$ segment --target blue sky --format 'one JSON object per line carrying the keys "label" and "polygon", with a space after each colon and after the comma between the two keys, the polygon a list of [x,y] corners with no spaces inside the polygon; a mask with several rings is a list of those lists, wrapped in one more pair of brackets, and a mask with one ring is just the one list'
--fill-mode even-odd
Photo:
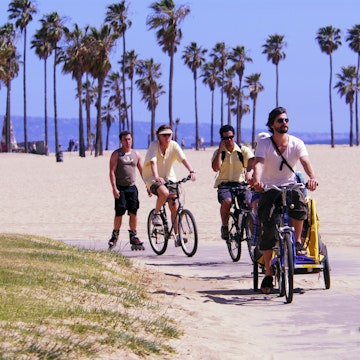
{"label": "blue sky", "polygon": [[[279,64],[279,103],[287,108],[290,121],[290,131],[330,132],[328,87],[329,81],[329,56],[322,53],[315,39],[317,30],[321,27],[331,25],[342,30],[342,46],[333,53],[333,85],[337,80],[336,74],[341,72],[341,66],[357,65],[357,55],[349,49],[348,44],[345,40],[347,30],[360,22],[360,2],[356,0],[227,0],[176,0],[177,5],[183,4],[190,6],[191,12],[182,24],[183,38],[175,57],[173,116],[183,122],[194,122],[193,76],[181,58],[184,48],[194,41],[200,46],[209,50],[208,55],[217,42],[224,41],[226,46],[230,49],[239,45],[244,46],[253,62],[246,65],[245,76],[257,72],[261,72],[261,82],[266,89],[258,95],[257,114],[257,129],[264,129],[268,113],[275,105],[275,67],[262,52],[262,47],[268,36],[277,33],[285,36],[287,46],[284,50],[287,58]],[[40,27],[39,21],[42,16],[54,11],[67,18],[66,25],[70,27],[76,22],[81,28],[88,24],[98,27],[102,24],[106,10],[106,6],[117,1],[93,0],[37,0],[39,11],[28,29],[27,73],[28,115],[42,117],[44,112],[43,95],[43,64],[30,48],[29,43],[36,29]],[[161,51],[156,41],[155,32],[147,30],[146,19],[150,12],[149,5],[154,1],[142,0],[131,0],[129,4],[129,14],[132,24],[126,35],[127,50],[134,49],[140,59],[154,58],[155,62],[162,63],[162,74],[161,82],[167,92],[168,86],[169,57]],[[57,76],[58,82],[58,118],[76,118],[78,113],[74,82],[69,75],[62,75],[59,67]],[[349,132],[349,107],[334,88],[333,93],[334,127],[336,132]],[[198,106],[200,123],[210,122],[211,92],[198,80]],[[12,115],[23,115],[22,67],[19,74],[12,84]],[[157,123],[168,123],[168,94],[160,96],[156,114]],[[137,93],[134,100],[135,110],[135,121],[148,121],[151,115]],[[48,62],[48,115],[53,117],[52,94],[52,57]],[[9,1],[3,0],[0,6],[0,25],[8,21],[7,7]],[[111,55],[113,70],[118,70],[117,62],[121,55],[121,42]],[[220,94],[217,90],[215,100],[215,123],[220,124]],[[2,86],[0,90],[0,114],[5,114],[6,87]],[[243,116],[243,128],[251,128],[252,113]],[[23,47],[20,39],[17,44],[21,55]]]}

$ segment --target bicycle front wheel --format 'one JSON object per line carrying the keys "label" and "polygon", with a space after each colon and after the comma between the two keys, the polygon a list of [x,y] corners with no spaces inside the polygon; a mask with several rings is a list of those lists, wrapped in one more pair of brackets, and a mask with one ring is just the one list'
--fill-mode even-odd
{"label": "bicycle front wheel", "polygon": [[239,261],[241,256],[241,241],[239,231],[238,219],[237,218],[233,213],[230,213],[228,223],[229,234],[229,238],[227,241],[227,245],[228,249],[231,259],[235,262]]}
{"label": "bicycle front wheel", "polygon": [[244,223],[242,231],[243,239],[247,241],[247,246],[250,258],[253,263],[257,262],[256,261],[254,253],[255,249],[255,245],[253,245],[253,239],[252,239],[254,227],[254,215],[250,211],[246,216],[243,222]]}
{"label": "bicycle front wheel", "polygon": [[198,245],[198,235],[195,220],[192,214],[189,210],[185,209],[181,211],[179,218],[179,235],[181,243],[182,248],[184,252],[188,257],[192,257],[196,253]]}
{"label": "bicycle front wheel", "polygon": [[294,257],[293,253],[292,234],[288,233],[284,234],[283,246],[283,250],[282,269],[281,274],[282,278],[281,280],[286,300],[287,303],[291,303],[293,298],[293,288],[294,266]]}
{"label": "bicycle front wheel", "polygon": [[155,208],[149,213],[147,225],[148,237],[150,244],[154,252],[158,255],[162,255],[166,251],[168,243],[168,238],[163,224],[160,226],[154,226],[152,222],[152,219],[155,212]]}

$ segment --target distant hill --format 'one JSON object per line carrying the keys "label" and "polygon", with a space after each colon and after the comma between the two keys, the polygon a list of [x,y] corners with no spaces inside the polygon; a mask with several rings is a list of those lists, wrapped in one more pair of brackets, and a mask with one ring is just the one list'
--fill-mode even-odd
{"label": "distant hill", "polygon": [[[59,141],[65,151],[71,139],[78,140],[78,120],[74,118],[72,119],[58,119]],[[44,140],[44,121],[42,118],[28,117],[28,142]],[[135,143],[135,147],[139,149],[147,149],[148,143],[150,124],[146,122],[135,122],[135,132],[134,137]],[[186,148],[194,147],[195,137],[195,125],[192,123],[181,123],[178,127],[178,141],[184,138]],[[300,133],[291,133],[299,137],[307,144],[330,144],[330,133],[314,133],[302,132]],[[23,118],[15,115],[12,119],[14,132],[17,142],[23,142]],[[117,123],[114,123],[111,128],[109,140],[109,150],[117,148],[119,144],[118,135],[119,128]],[[202,124],[199,125],[199,136],[204,138],[206,147],[210,142],[210,133],[211,129],[210,124]],[[48,123],[49,151],[54,153],[54,123],[53,118],[49,118]],[[347,134],[339,133],[335,135],[335,144],[348,144],[349,139]],[[247,143],[251,142],[251,129],[242,128],[242,142]],[[216,144],[219,139],[219,124],[216,124],[214,131],[214,140]],[[106,128],[104,125],[103,130],[104,148],[105,150],[105,144]],[[258,132],[267,130],[258,128]],[[92,120],[94,130],[95,119]]]}

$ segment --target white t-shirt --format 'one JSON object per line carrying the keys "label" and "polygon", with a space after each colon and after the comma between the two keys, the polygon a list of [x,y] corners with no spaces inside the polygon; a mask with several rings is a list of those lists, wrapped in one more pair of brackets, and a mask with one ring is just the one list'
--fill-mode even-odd
{"label": "white t-shirt", "polygon": [[[281,186],[290,184],[295,182],[295,175],[286,164],[282,164],[282,170],[280,170],[282,159],[275,148],[270,138],[266,138],[260,140],[256,147],[255,156],[264,159],[264,163],[261,181],[265,185],[272,185]],[[293,136],[289,135],[289,139],[288,144],[285,150],[282,154],[290,166],[296,171],[296,165],[300,158],[304,156],[308,156],[307,150],[303,141]]]}

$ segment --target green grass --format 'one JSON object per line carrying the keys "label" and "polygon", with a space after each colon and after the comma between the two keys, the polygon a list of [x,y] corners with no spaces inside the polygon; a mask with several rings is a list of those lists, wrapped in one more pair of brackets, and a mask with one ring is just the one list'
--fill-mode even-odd
{"label": "green grass", "polygon": [[120,254],[79,249],[51,239],[32,236],[0,234],[0,359],[96,359],[121,350],[134,352],[139,358],[154,355],[165,358],[174,351],[168,344],[170,339],[179,338],[181,333],[174,320],[165,315],[166,309],[153,299],[147,289],[152,280],[150,276],[134,267],[131,262]]}

